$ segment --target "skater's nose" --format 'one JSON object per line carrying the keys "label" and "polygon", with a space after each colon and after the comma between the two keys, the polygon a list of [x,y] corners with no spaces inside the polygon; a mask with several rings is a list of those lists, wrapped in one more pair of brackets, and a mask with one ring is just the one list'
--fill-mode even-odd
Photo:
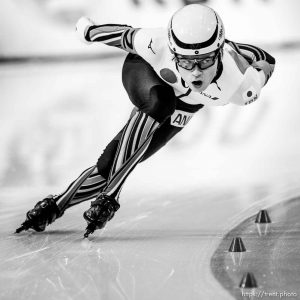
{"label": "skater's nose", "polygon": [[198,65],[197,63],[192,71],[192,74],[196,77],[197,77],[203,73],[203,70],[200,69]]}

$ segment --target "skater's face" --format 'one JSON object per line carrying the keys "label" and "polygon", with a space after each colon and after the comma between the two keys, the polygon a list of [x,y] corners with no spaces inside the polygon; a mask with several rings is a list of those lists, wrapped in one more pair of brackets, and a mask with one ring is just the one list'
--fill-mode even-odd
{"label": "skater's face", "polygon": [[182,78],[190,88],[192,91],[199,92],[204,91],[209,85],[212,81],[215,76],[217,71],[218,61],[218,55],[214,52],[199,56],[176,56],[176,64],[177,62],[179,72]]}

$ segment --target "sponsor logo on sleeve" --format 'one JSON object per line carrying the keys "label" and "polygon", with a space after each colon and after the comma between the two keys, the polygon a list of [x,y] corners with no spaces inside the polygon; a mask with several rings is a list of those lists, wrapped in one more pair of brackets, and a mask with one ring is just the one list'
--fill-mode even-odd
{"label": "sponsor logo on sleeve", "polygon": [[221,26],[218,37],[218,41],[219,40],[222,38],[224,30],[223,31],[223,26]]}
{"label": "sponsor logo on sleeve", "polygon": [[171,125],[175,126],[176,127],[183,127],[189,122],[193,115],[193,113],[186,112],[181,110],[175,110],[175,111],[171,117]]}
{"label": "sponsor logo on sleeve", "polygon": [[152,46],[153,40],[152,39],[152,37],[148,46],[148,50],[149,49],[154,53],[152,54],[156,54],[153,49]]}

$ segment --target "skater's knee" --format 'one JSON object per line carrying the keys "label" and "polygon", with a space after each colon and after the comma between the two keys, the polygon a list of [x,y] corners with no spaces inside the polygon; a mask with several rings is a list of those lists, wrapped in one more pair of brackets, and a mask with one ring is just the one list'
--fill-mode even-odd
{"label": "skater's knee", "polygon": [[175,98],[173,90],[169,89],[168,87],[162,86],[155,86],[151,88],[150,93],[150,98],[148,104],[148,111],[147,113],[159,122],[162,122],[173,114],[175,110],[176,105]]}

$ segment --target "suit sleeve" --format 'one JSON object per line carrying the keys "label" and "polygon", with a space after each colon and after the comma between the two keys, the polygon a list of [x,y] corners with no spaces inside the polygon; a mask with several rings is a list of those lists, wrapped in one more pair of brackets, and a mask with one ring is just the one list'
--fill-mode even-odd
{"label": "suit sleeve", "polygon": [[227,40],[226,39],[226,43],[230,45],[238,54],[244,57],[249,64],[259,72],[262,71],[264,75],[264,86],[268,81],[270,77],[271,77],[274,70],[275,64],[275,58],[273,57],[268,53],[264,50],[256,46],[255,46],[248,44],[237,43]]}
{"label": "suit sleeve", "polygon": [[136,54],[134,43],[135,36],[139,29],[140,28],[132,28],[131,26],[122,24],[108,24],[96,25],[92,20],[87,17],[81,17],[76,24],[76,31],[80,40],[85,43],[90,44],[90,43],[99,42],[105,44],[109,46],[113,46],[124,50],[128,52]]}
{"label": "suit sleeve", "polygon": [[88,27],[85,33],[84,37],[86,41],[91,42],[100,42],[105,44],[109,46],[114,46],[124,50],[128,52],[136,54],[134,44],[134,40],[135,36],[139,29],[140,28],[132,28],[131,26],[118,24],[105,24],[101,25],[93,25]]}

